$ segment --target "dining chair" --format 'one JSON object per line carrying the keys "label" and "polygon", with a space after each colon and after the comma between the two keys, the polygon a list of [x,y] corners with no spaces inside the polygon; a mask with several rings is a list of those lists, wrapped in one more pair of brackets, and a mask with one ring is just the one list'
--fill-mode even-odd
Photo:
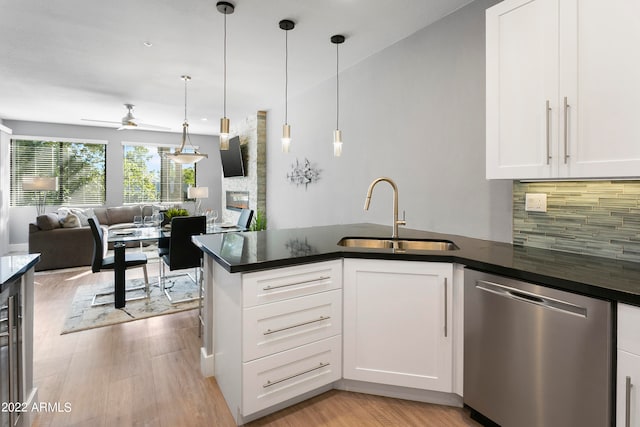
{"label": "dining chair", "polygon": [[239,217],[237,223],[237,227],[241,229],[243,231],[248,230],[250,227],[253,216],[254,211],[250,209],[242,209]]}
{"label": "dining chair", "polygon": [[[105,256],[104,232],[98,220],[95,216],[89,216],[88,221],[92,232],[93,240],[93,249],[92,272],[97,273],[103,270],[113,270],[115,267],[114,256]],[[125,253],[125,270],[130,268],[139,267],[143,267],[144,277],[144,285],[128,288],[124,291],[128,292],[141,290],[145,290],[145,296],[133,297],[125,300],[130,301],[149,298],[149,284],[147,268],[147,258],[145,254],[137,252]],[[113,304],[115,301],[96,302],[96,299],[103,296],[114,294],[114,291],[106,292],[96,293],[93,298],[91,306],[97,306],[109,304]]]}
{"label": "dining chair", "polygon": [[198,296],[191,298],[186,298],[179,300],[172,300],[171,291],[174,285],[167,286],[166,282],[169,277],[178,277],[176,276],[167,276],[166,271],[167,265],[170,271],[194,268],[195,276],[186,273],[194,282],[197,286],[201,286],[200,280],[202,276],[201,267],[203,253],[191,240],[192,236],[206,233],[206,216],[190,216],[188,217],[173,217],[171,220],[171,232],[169,240],[168,251],[166,249],[159,254],[161,262],[161,273],[160,277],[161,289],[172,304],[197,300]]}

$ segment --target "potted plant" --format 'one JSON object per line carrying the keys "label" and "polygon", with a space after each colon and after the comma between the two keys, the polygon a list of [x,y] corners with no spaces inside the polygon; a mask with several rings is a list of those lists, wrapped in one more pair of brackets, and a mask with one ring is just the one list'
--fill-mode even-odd
{"label": "potted plant", "polygon": [[175,217],[184,216],[189,216],[189,212],[185,209],[181,208],[169,208],[168,210],[164,212],[164,216],[163,225],[170,224],[171,220],[171,218]]}

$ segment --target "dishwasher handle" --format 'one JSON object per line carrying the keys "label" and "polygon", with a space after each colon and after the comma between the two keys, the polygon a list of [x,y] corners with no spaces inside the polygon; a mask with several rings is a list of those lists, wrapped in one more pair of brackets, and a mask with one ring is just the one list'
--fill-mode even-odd
{"label": "dishwasher handle", "polygon": [[580,317],[587,318],[587,308],[567,302],[535,294],[497,283],[483,280],[476,280],[476,287],[477,289],[510,299],[516,300],[540,306],[549,309]]}

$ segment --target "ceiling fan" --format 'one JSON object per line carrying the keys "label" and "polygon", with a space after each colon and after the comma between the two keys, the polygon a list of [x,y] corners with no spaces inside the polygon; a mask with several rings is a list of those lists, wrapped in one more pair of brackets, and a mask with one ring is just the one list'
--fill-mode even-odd
{"label": "ceiling fan", "polygon": [[128,111],[126,115],[119,121],[108,121],[104,120],[86,119],[84,118],[80,120],[86,121],[106,123],[118,124],[121,126],[116,129],[119,130],[131,129],[162,130],[169,130],[172,128],[143,123],[134,117],[132,112],[135,105],[126,103],[124,105]]}

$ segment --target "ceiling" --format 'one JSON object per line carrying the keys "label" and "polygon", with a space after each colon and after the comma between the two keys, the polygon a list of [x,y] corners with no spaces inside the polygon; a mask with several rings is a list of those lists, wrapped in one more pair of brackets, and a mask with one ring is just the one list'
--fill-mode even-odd
{"label": "ceiling", "polygon": [[[188,115],[191,133],[217,135],[223,104],[223,15],[216,10],[216,0],[120,0],[98,1],[76,0],[0,0],[2,15],[0,29],[0,119],[35,121],[97,126],[81,118],[118,121],[126,114],[125,103],[135,104],[134,115],[141,122],[168,127],[178,132],[184,117],[184,83],[179,77],[185,73],[193,77],[188,86]],[[331,35],[344,34],[347,42],[340,46],[340,70],[347,68],[471,2],[463,0],[232,0],[236,11],[227,17],[227,115],[233,122],[259,110],[282,106],[284,102],[284,32],[277,24],[282,19],[292,19],[297,25],[288,35],[289,51],[289,97],[334,76],[336,50],[329,40]]]}

